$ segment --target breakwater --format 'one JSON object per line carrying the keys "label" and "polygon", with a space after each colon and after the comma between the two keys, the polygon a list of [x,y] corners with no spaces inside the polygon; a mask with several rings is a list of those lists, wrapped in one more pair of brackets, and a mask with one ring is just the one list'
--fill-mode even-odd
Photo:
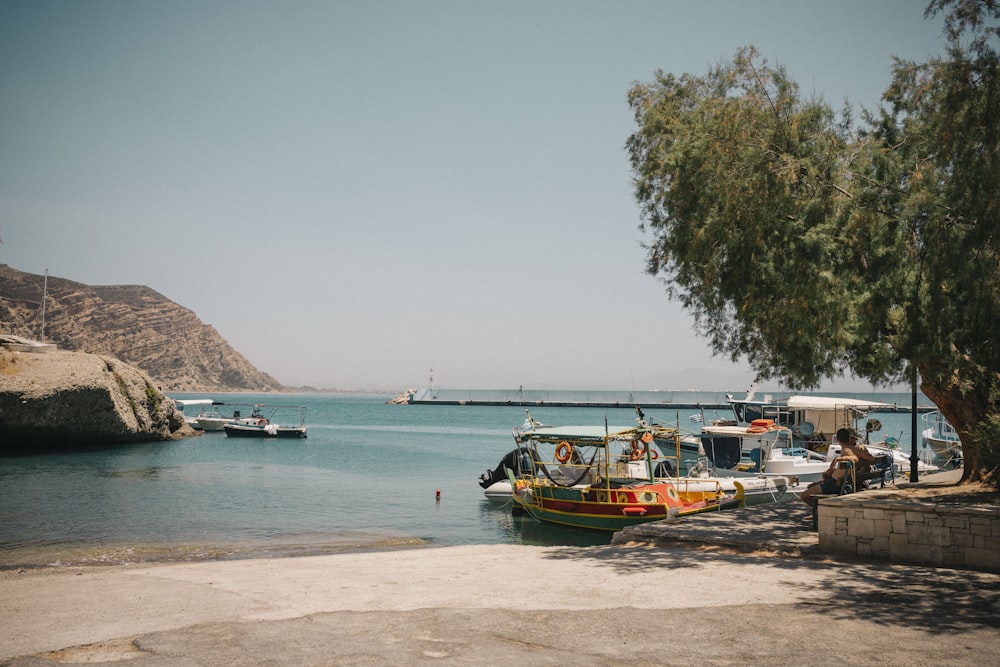
{"label": "breakwater", "polygon": [[[509,390],[426,389],[410,390],[395,398],[393,402],[414,405],[555,407],[671,409],[686,410],[730,410],[729,397],[743,398],[746,392],[670,391],[600,391],[578,390],[531,390],[522,388]],[[881,402],[887,405],[875,412],[892,413],[911,413],[911,396],[907,393],[818,393],[814,395],[832,396]],[[783,399],[793,394],[786,392],[757,392],[758,399]],[[917,412],[928,412],[935,409],[926,398],[919,394]]]}

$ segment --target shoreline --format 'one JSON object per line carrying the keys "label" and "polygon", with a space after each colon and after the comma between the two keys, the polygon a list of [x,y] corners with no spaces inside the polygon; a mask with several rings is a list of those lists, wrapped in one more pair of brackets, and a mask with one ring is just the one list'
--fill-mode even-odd
{"label": "shoreline", "polygon": [[368,541],[352,539],[353,533],[348,533],[342,539],[322,542],[298,542],[286,540],[264,541],[249,545],[245,543],[235,544],[178,543],[172,544],[131,543],[119,545],[103,545],[88,547],[81,545],[68,545],[46,550],[25,547],[26,556],[18,558],[18,550],[10,549],[0,555],[0,573],[22,570],[29,571],[80,568],[137,567],[175,564],[257,560],[321,556],[403,549],[417,549],[451,545],[439,544],[414,536],[371,537]]}

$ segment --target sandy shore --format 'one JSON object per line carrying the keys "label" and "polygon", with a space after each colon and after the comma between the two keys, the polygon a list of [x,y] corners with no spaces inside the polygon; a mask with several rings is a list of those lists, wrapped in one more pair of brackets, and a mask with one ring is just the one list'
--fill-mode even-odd
{"label": "sandy shore", "polygon": [[523,657],[537,664],[614,664],[631,658],[650,665],[699,660],[719,664],[810,665],[824,648],[836,650],[838,664],[993,665],[1000,646],[1000,575],[916,567],[849,564],[761,555],[736,555],[700,550],[621,546],[579,548],[502,545],[471,545],[282,559],[14,571],[0,573],[0,662],[17,665],[111,662],[132,665],[193,664],[410,664],[426,662],[489,664]]}

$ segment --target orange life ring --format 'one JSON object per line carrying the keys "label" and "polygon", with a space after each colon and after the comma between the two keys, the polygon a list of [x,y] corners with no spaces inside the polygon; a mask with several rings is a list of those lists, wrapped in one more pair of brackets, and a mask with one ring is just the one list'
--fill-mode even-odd
{"label": "orange life ring", "polygon": [[644,446],[643,448],[634,448],[631,453],[631,460],[636,461],[640,460],[646,454],[647,450]]}
{"label": "orange life ring", "polygon": [[641,436],[641,440],[644,444],[648,445],[653,442],[653,437],[652,433],[647,431]]}
{"label": "orange life ring", "polygon": [[566,463],[571,459],[573,448],[567,441],[561,441],[557,446],[555,455],[557,460],[561,463]]}
{"label": "orange life ring", "polygon": [[654,449],[650,449],[649,453],[650,455],[651,460],[657,460],[658,456],[658,452]]}

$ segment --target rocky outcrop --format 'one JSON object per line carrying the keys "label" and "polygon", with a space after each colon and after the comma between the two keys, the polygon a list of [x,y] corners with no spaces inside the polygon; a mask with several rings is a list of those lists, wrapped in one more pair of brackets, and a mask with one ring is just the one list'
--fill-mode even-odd
{"label": "rocky outcrop", "polygon": [[65,351],[30,353],[1,350],[0,356],[0,447],[7,451],[21,451],[39,446],[68,447],[90,444],[110,444],[179,438],[197,434],[186,423],[172,401],[164,396],[145,373],[112,357]]}
{"label": "rocky outcrop", "polygon": [[[175,303],[150,288],[137,285],[90,286],[64,279],[48,276],[45,309],[45,340],[65,350],[90,352],[120,359],[146,372],[160,389],[167,391],[280,391],[285,389],[276,379],[258,370],[244,357],[231,347],[214,328],[201,322],[194,312]],[[0,264],[0,332],[38,339],[41,335],[41,306],[44,276],[22,272]]]}

